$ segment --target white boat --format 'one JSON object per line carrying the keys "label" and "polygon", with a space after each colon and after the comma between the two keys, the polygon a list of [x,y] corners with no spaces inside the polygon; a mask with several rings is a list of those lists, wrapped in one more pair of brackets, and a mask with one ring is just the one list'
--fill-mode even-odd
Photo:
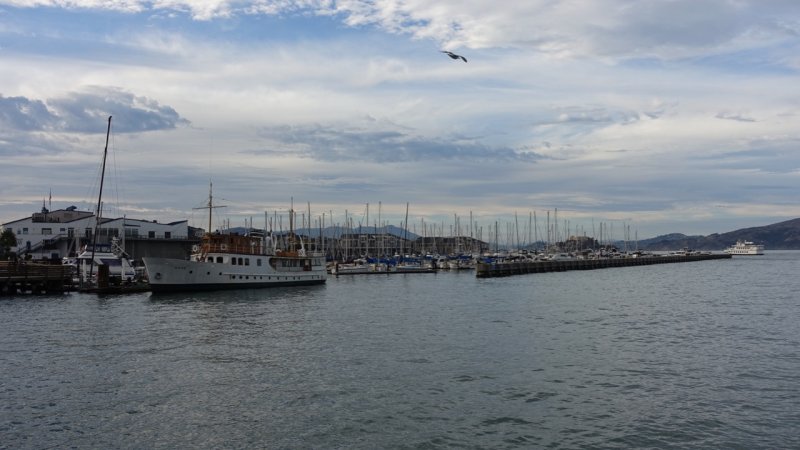
{"label": "white boat", "polygon": [[388,267],[386,263],[378,262],[371,263],[363,259],[359,259],[351,263],[335,263],[332,268],[331,274],[338,275],[349,275],[372,274],[384,274],[388,273]]}
{"label": "white boat", "polygon": [[161,292],[257,288],[282,286],[325,284],[327,276],[324,257],[322,253],[307,254],[303,249],[296,251],[274,251],[269,238],[223,234],[207,234],[189,260],[169,258],[149,257],[143,258],[152,292]]}
{"label": "white boat", "polygon": [[733,255],[764,255],[764,245],[754,243],[750,241],[739,240],[736,244],[724,250],[724,252]]}
{"label": "white boat", "polygon": [[[95,285],[100,266],[107,266],[109,278],[129,283],[139,278],[128,257],[121,248],[117,239],[113,237],[111,245],[98,244],[94,246],[86,245],[74,261],[79,279],[85,284]],[[69,261],[67,265],[72,265],[73,261]]]}
{"label": "white boat", "polygon": [[425,261],[415,260],[404,260],[397,263],[391,271],[395,273],[435,273],[436,269],[433,265],[431,261]]}
{"label": "white boat", "polygon": [[[161,292],[259,288],[270,287],[322,284],[328,279],[323,253],[307,253],[300,242],[299,249],[279,250],[274,247],[273,240],[268,236],[262,236],[209,233],[202,238],[201,244],[194,248],[189,260],[157,257],[144,257],[143,259],[152,292]],[[209,215],[209,231],[211,228],[212,195],[210,186],[208,203]]]}

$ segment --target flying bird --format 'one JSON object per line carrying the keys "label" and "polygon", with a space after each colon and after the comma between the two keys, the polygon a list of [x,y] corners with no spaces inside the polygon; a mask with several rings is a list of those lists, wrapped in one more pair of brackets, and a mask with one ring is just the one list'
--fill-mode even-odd
{"label": "flying bird", "polygon": [[459,59],[463,60],[466,64],[467,60],[464,56],[458,55],[452,52],[448,51],[441,51],[441,52],[446,54],[451,58],[456,60]]}

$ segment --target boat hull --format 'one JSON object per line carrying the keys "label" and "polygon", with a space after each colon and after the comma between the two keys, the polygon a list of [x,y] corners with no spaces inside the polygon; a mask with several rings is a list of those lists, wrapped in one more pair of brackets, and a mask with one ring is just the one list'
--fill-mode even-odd
{"label": "boat hull", "polygon": [[326,280],[296,280],[298,281],[275,282],[241,284],[217,283],[187,284],[156,284],[150,286],[150,290],[154,293],[182,292],[197,291],[209,291],[226,290],[249,289],[275,288],[279,287],[302,286],[317,285],[324,284]]}

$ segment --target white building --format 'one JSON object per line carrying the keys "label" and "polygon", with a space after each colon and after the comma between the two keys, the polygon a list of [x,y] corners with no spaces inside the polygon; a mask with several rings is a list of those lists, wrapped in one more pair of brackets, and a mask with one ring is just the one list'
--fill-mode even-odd
{"label": "white building", "polygon": [[[78,211],[76,207],[72,206],[65,209],[50,211],[43,207],[42,211],[29,217],[2,224],[3,230],[10,229],[17,237],[17,246],[10,250],[20,255],[30,255],[34,259],[58,259],[78,253],[83,245],[92,243],[96,221],[93,212]],[[169,241],[174,240],[186,241],[192,239],[187,220],[164,224],[156,222],[125,218],[108,219],[103,218],[98,229],[97,244],[108,244],[112,238],[118,238],[123,244],[127,238],[132,241],[151,240]]]}

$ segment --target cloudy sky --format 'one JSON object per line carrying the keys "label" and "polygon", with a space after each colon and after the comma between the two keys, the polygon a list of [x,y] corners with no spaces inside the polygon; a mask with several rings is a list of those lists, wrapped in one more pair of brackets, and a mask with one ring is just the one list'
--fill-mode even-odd
{"label": "cloudy sky", "polygon": [[[571,229],[589,234],[602,223],[616,227],[618,239],[626,226],[641,239],[671,232],[706,234],[800,218],[800,4],[795,0],[530,0],[524,1],[472,0],[249,0],[0,0],[0,222],[15,220],[39,210],[52,191],[52,209],[73,205],[89,210],[95,202],[108,115],[113,115],[105,195],[107,214],[165,221],[185,219],[203,227],[203,211],[211,180],[219,203],[218,217],[240,226],[250,216],[263,223],[264,211],[286,210],[290,204],[341,223],[347,210],[358,221],[377,222],[379,202],[382,222],[399,225],[409,204],[409,223],[442,223],[447,234],[456,215],[466,224],[470,213],[485,231],[496,222],[503,233],[517,214],[521,228],[535,211],[541,230],[548,210]],[[451,59],[441,49],[464,55],[469,62]]]}

